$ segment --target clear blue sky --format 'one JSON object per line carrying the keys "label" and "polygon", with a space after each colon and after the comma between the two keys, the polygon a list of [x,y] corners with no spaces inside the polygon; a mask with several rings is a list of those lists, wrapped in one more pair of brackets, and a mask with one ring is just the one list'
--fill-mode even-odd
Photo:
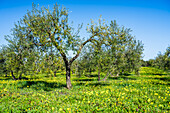
{"label": "clear blue sky", "polygon": [[56,3],[63,5],[71,11],[72,11],[69,16],[71,21],[74,21],[74,25],[83,23],[84,27],[80,35],[84,38],[86,35],[85,30],[87,23],[90,23],[90,19],[97,20],[101,14],[102,18],[108,21],[112,20],[116,20],[119,25],[122,25],[133,30],[132,34],[136,37],[137,40],[142,40],[144,44],[144,60],[152,59],[156,56],[159,51],[163,53],[170,44],[170,0],[0,0],[0,44],[7,44],[4,38],[4,35],[10,35],[10,29],[14,27],[14,23],[16,22],[26,14],[27,10],[31,10],[32,2],[41,6],[48,6],[52,7]]}

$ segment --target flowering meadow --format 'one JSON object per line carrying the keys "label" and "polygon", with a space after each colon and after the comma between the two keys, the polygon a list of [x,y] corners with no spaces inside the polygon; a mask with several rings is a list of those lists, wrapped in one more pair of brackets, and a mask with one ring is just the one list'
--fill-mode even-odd
{"label": "flowering meadow", "polygon": [[149,74],[144,74],[148,71],[145,71],[154,68],[141,68],[141,75],[137,76],[132,74],[127,76],[109,77],[105,82],[103,81],[97,82],[97,75],[91,76],[83,76],[79,78],[72,74],[72,82],[73,86],[71,90],[66,89],[65,76],[57,72],[57,77],[48,77],[42,74],[36,76],[36,78],[27,75],[28,80],[24,80],[16,81],[12,80],[11,77],[0,77],[0,112],[5,113],[7,112],[12,113],[21,113],[19,112],[28,113],[63,113],[87,113],[85,112],[94,113],[116,113],[120,112],[124,113],[129,112],[127,113],[138,112],[145,113],[151,112],[155,113],[159,112],[162,113],[166,113],[170,112],[170,76],[166,73],[155,73],[153,69],[153,74],[150,70]]}

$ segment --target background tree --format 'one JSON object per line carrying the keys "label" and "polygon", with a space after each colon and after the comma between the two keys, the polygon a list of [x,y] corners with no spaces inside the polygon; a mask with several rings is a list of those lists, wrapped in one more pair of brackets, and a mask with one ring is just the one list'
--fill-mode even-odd
{"label": "background tree", "polygon": [[[93,51],[94,52],[90,53],[90,51],[87,51],[83,52],[82,57],[83,58],[81,61],[82,63],[91,65],[91,60],[86,56],[89,56],[89,53],[94,55],[92,57],[92,58],[94,61],[94,67],[96,67],[98,71],[98,80],[100,80],[100,73],[101,71],[107,74],[106,75],[104,79],[105,81],[109,75],[117,74],[115,75],[117,76],[120,74],[127,74],[133,71],[134,71],[138,74],[140,66],[141,66],[141,62],[140,62],[142,58],[143,46],[142,42],[138,41],[130,34],[131,30],[130,29],[126,29],[123,27],[119,27],[116,22],[117,21],[111,21],[111,22],[110,26],[105,25],[105,31],[101,33],[98,37],[98,44],[96,45],[91,46]],[[94,24],[96,29],[98,29],[99,31],[103,28],[100,25],[100,19],[99,21],[99,25],[95,24]],[[83,69],[87,69],[85,68],[89,66],[88,65],[84,65]],[[86,49],[89,50],[90,50],[90,48]]]}
{"label": "background tree", "polygon": [[114,73],[118,76],[120,74],[124,74],[132,72],[134,70],[139,71],[139,69],[141,65],[140,61],[142,57],[143,49],[143,44],[139,41],[138,41],[130,34],[131,30],[123,27],[117,26],[119,25],[115,22],[117,21],[111,21],[108,32],[109,32],[109,36],[107,38],[107,49],[108,53],[107,57],[110,57],[110,65],[108,66],[112,67],[107,69],[110,70],[111,68],[112,72],[110,74]]}
{"label": "background tree", "polygon": [[5,46],[1,46],[0,53],[0,76],[4,75],[5,73],[6,78],[9,73],[9,70],[7,68],[7,63],[6,65],[7,58],[6,60],[7,55],[6,50],[7,52],[7,47]]}
{"label": "background tree", "polygon": [[[17,73],[18,79],[21,79],[23,73],[25,73],[26,69],[25,67],[27,54],[28,54],[27,48],[29,48],[27,44],[26,45],[26,40],[22,38],[23,34],[23,29],[17,30],[16,31],[14,27],[12,36],[14,37],[6,36],[6,39],[9,43],[7,47],[6,54],[6,58],[5,56],[7,66],[10,71],[13,78],[15,80],[17,79],[15,75],[14,76],[14,72],[16,75]],[[15,27],[21,27],[19,26],[21,25],[17,26]]]}
{"label": "background tree", "polygon": [[166,52],[162,54],[161,55],[160,51],[155,59],[153,65],[154,63],[154,67],[156,67],[160,69],[166,70],[170,70],[170,45],[168,48],[167,46]]}

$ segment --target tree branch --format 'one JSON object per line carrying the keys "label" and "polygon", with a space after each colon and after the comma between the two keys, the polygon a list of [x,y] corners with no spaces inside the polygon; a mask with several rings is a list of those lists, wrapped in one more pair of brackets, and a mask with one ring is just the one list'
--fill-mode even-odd
{"label": "tree branch", "polygon": [[62,56],[65,63],[68,63],[68,61],[65,53],[62,49],[60,45],[59,47],[59,45],[56,41],[53,34],[52,35],[49,33],[48,32],[49,36],[49,39],[50,37],[51,41],[55,47],[56,47]]}
{"label": "tree branch", "polygon": [[92,38],[96,35],[93,36],[87,40],[80,46],[78,52],[77,50],[77,54],[69,61],[70,64],[79,56],[81,51],[85,44],[88,44],[86,43],[94,41],[98,43],[100,43],[96,40]]}

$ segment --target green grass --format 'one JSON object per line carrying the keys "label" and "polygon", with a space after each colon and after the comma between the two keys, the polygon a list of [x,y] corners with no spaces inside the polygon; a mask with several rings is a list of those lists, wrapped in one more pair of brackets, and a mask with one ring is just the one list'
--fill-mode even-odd
{"label": "green grass", "polygon": [[[65,113],[63,112],[72,113],[80,113],[84,112],[95,113],[102,112],[100,113],[109,112],[145,112],[170,112],[170,76],[164,72],[161,74],[162,72],[157,75],[156,74],[148,75],[147,70],[154,68],[141,68],[141,75],[139,76],[134,75],[117,77],[111,77],[105,82],[98,82],[97,77],[93,76],[89,77],[84,76],[78,79],[74,74],[72,77],[72,84],[73,86],[71,90],[65,89],[65,76],[58,73],[56,77],[47,77],[44,75],[37,75],[36,79],[16,81],[11,80],[11,78],[0,77],[0,110],[2,113],[9,112],[19,113],[22,112],[37,113],[58,112]],[[30,79],[32,77],[26,76]]]}

